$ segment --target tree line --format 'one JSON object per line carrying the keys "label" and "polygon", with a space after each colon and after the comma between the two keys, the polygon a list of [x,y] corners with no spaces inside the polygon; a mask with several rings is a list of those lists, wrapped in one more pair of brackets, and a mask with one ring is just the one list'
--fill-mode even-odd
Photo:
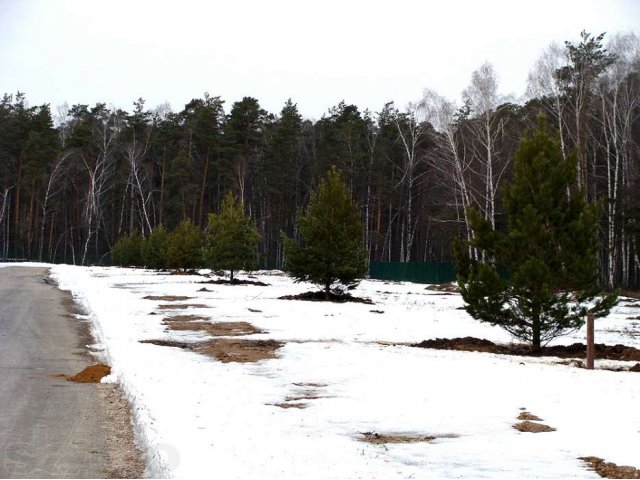
{"label": "tree line", "polygon": [[[104,104],[63,106],[52,112],[49,105],[29,106],[25,94],[5,95],[0,102],[0,257],[83,264],[111,262],[112,247],[123,235],[147,238],[162,225],[169,232],[186,220],[205,230],[209,213],[218,213],[229,191],[237,198],[246,214],[254,218],[259,236],[256,263],[262,268],[282,268],[284,255],[283,235],[299,239],[298,211],[307,205],[325,172],[334,165],[341,171],[364,226],[361,240],[371,261],[423,261],[452,259],[452,241],[460,236],[472,242],[474,234],[467,214],[473,206],[492,228],[505,228],[502,185],[513,176],[513,158],[522,133],[535,125],[539,114],[544,112],[559,137],[564,159],[574,151],[577,156],[577,188],[585,192],[588,202],[600,208],[598,260],[602,285],[632,287],[640,284],[640,187],[640,47],[636,35],[594,36],[583,31],[579,41],[550,46],[540,56],[530,74],[526,101],[518,102],[500,94],[496,74],[488,62],[473,72],[460,105],[430,90],[403,110],[390,101],[377,112],[363,111],[342,101],[317,121],[304,119],[290,99],[277,114],[266,112],[255,98],[246,97],[227,108],[223,99],[207,94],[188,103],[179,113],[165,105],[150,110],[140,98],[130,113]],[[475,248],[470,255],[480,257],[487,253]]]}

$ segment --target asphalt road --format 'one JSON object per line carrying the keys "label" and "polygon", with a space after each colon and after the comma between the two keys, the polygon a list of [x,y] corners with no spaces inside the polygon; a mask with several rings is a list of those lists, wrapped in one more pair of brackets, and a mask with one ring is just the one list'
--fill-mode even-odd
{"label": "asphalt road", "polygon": [[101,404],[103,400],[98,385],[80,384],[49,376],[57,374],[75,374],[91,363],[84,351],[81,324],[77,319],[70,318],[68,309],[69,297],[55,286],[45,283],[44,278],[48,276],[48,270],[43,268],[9,267],[0,270],[0,478],[73,477],[104,477],[109,469],[106,447],[105,415]]}

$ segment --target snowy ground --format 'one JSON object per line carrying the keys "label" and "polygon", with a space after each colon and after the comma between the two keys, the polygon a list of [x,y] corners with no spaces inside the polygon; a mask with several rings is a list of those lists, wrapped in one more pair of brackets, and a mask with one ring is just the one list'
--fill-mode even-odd
{"label": "snowy ground", "polygon": [[[417,284],[364,281],[352,294],[373,299],[375,305],[277,300],[279,296],[311,290],[311,285],[297,284],[277,272],[262,272],[255,277],[271,286],[205,285],[212,292],[198,292],[203,277],[160,274],[146,270],[53,266],[53,276],[87,309],[99,343],[92,348],[113,367],[113,379],[121,383],[133,403],[137,433],[147,455],[148,475],[168,477],[217,476],[221,478],[516,478],[599,478],[576,458],[593,454],[615,463],[640,467],[640,374],[627,372],[589,371],[559,364],[559,359],[499,356],[490,354],[432,350],[380,344],[416,342],[429,338],[471,336],[507,343],[512,339],[502,330],[476,322],[460,309],[462,302],[458,295],[446,295]],[[187,301],[208,306],[187,310],[215,321],[246,321],[268,332],[250,337],[285,341],[276,358],[255,363],[223,363],[187,350],[138,342],[149,339],[197,341],[203,334],[167,331],[161,320],[186,311],[160,311],[158,306],[169,302],[143,299],[148,295],[183,295],[197,298]],[[596,321],[596,342],[640,346],[640,320],[629,320],[640,315],[640,307],[618,306],[608,318]],[[372,445],[358,440],[362,432],[443,435],[431,443]],[[558,430],[550,433],[520,433],[512,428],[522,406]],[[274,405],[290,396],[313,396],[306,409],[284,409]],[[563,343],[584,342],[584,331],[558,340]]]}

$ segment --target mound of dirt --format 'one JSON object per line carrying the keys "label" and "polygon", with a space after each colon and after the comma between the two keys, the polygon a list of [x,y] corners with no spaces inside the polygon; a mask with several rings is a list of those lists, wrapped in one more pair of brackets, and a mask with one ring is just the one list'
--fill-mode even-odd
{"label": "mound of dirt", "polygon": [[373,301],[367,298],[355,297],[348,293],[338,294],[331,292],[328,301],[326,297],[325,292],[321,291],[311,291],[295,295],[287,295],[279,297],[279,299],[286,300],[320,301],[327,301],[338,303],[345,303],[349,302],[366,304],[370,305],[374,305]]}
{"label": "mound of dirt", "polygon": [[100,364],[91,365],[75,375],[67,378],[66,380],[81,383],[100,383],[101,379],[111,373],[111,368],[108,366],[100,363]]}
{"label": "mound of dirt", "polygon": [[269,284],[259,281],[239,279],[234,278],[233,280],[220,279],[216,280],[210,280],[198,283],[224,285],[242,285],[265,286],[269,286]]}
{"label": "mound of dirt", "polygon": [[524,421],[513,425],[513,428],[521,432],[537,433],[550,432],[555,431],[556,429],[540,423],[535,423],[531,421]]}
{"label": "mound of dirt", "polygon": [[589,456],[587,457],[580,457],[578,458],[586,463],[597,473],[603,478],[620,479],[640,479],[640,470],[630,466],[618,466],[617,464],[605,461],[601,458],[593,456]]}
{"label": "mound of dirt", "polygon": [[[586,358],[586,345],[578,343],[566,346],[553,346],[543,347],[538,350],[531,350],[530,346],[524,344],[500,345],[487,340],[470,337],[444,339],[436,338],[411,345],[415,347],[447,350],[472,351],[519,356],[549,356],[563,358]],[[595,355],[597,359],[603,359],[625,361],[640,361],[640,350],[633,347],[618,344],[613,346],[602,344],[595,344]]]}
{"label": "mound of dirt", "polygon": [[635,364],[637,365],[632,366],[629,370],[629,371],[634,372],[640,372],[640,363]]}

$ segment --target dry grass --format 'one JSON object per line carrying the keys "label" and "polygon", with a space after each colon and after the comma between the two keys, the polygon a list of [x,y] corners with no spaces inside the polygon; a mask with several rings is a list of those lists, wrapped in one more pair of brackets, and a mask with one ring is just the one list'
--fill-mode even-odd
{"label": "dry grass", "polygon": [[523,411],[518,415],[517,419],[523,421],[542,421],[542,419],[531,413],[527,411]]}
{"label": "dry grass", "polygon": [[164,310],[184,309],[191,308],[208,308],[208,306],[207,305],[199,304],[163,304],[158,306],[159,309]]}
{"label": "dry grass", "polygon": [[374,432],[365,432],[360,434],[358,440],[367,443],[379,445],[388,444],[417,443],[430,443],[440,438],[457,438],[459,435],[451,434],[429,435],[403,434],[401,433],[386,434],[382,434]]}
{"label": "dry grass", "polygon": [[185,319],[180,317],[169,317],[162,322],[167,326],[169,330],[180,331],[193,331],[204,332],[213,336],[240,336],[265,333],[247,322],[222,322],[212,323],[196,319]]}
{"label": "dry grass", "polygon": [[536,423],[529,421],[524,421],[513,425],[513,428],[521,432],[533,433],[537,433],[550,432],[557,430],[556,429],[544,424]]}
{"label": "dry grass", "polygon": [[590,456],[586,457],[578,457],[586,463],[597,473],[603,478],[622,479],[640,479],[640,470],[634,467],[628,466],[619,466],[615,463],[607,462],[598,457]]}
{"label": "dry grass", "polygon": [[181,296],[163,295],[159,296],[150,295],[143,297],[145,299],[159,301],[183,301],[188,300],[193,298],[195,297]]}

